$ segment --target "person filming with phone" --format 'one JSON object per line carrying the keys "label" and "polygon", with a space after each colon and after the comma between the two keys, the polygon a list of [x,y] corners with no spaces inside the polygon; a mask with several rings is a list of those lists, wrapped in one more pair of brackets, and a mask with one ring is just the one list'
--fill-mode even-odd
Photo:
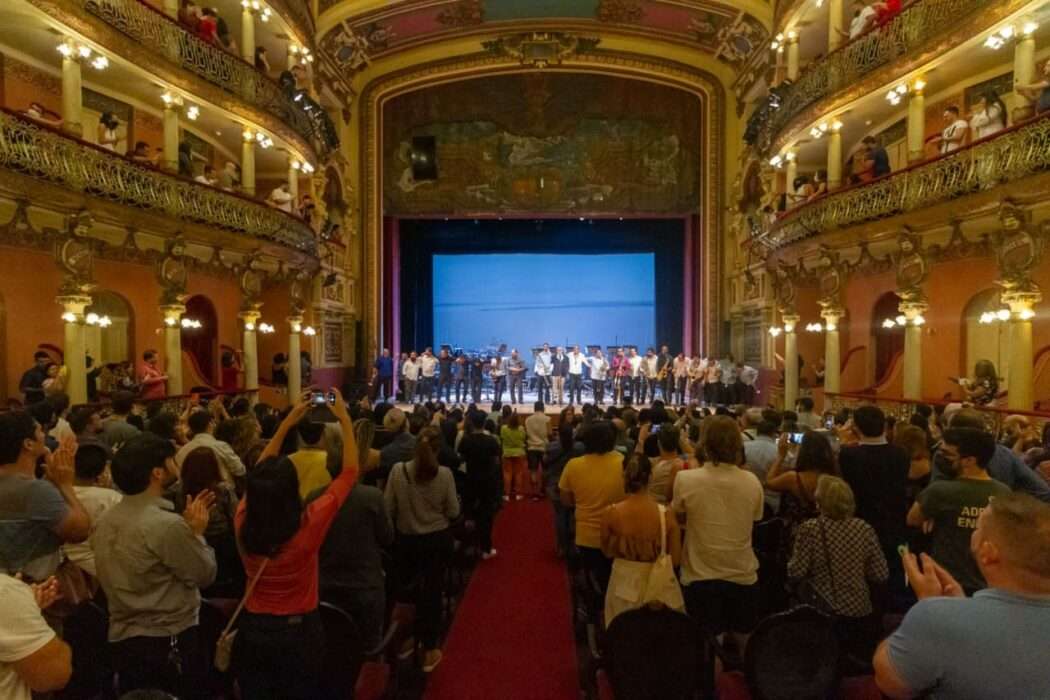
{"label": "person filming with phone", "polygon": [[839,471],[830,443],[824,434],[814,431],[782,433],[777,444],[778,453],[766,476],[766,489],[782,494],[779,515],[789,521],[789,527],[793,532],[803,521],[817,516],[818,512],[816,497],[817,482],[822,475],[839,476]]}

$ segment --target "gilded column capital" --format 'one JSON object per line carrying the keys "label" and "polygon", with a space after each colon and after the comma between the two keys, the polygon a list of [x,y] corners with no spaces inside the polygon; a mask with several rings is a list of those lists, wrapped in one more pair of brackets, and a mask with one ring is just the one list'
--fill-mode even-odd
{"label": "gilded column capital", "polygon": [[1000,298],[1003,304],[1008,306],[1014,318],[1022,320],[1029,320],[1034,313],[1034,306],[1042,300],[1042,292],[1034,282],[1030,282],[1026,288],[1007,290],[1003,291]]}
{"label": "gilded column capital", "polygon": [[254,331],[258,322],[262,315],[259,304],[257,307],[243,310],[238,313],[237,316],[244,324],[244,330],[250,331]]}
{"label": "gilded column capital", "polygon": [[901,301],[898,307],[899,311],[903,314],[908,322],[914,323],[917,319],[922,318],[925,313],[929,310],[929,304],[924,300],[918,300],[914,299],[910,300],[905,299]]}
{"label": "gilded column capital", "polygon": [[92,296],[72,294],[74,295],[61,295],[56,298],[56,303],[60,304],[63,308],[63,320],[70,322],[82,322],[85,313],[85,309],[93,303]]}
{"label": "gilded column capital", "polygon": [[301,315],[294,315],[288,316],[286,320],[289,324],[290,333],[295,334],[300,334],[303,330],[303,325],[304,317]]}

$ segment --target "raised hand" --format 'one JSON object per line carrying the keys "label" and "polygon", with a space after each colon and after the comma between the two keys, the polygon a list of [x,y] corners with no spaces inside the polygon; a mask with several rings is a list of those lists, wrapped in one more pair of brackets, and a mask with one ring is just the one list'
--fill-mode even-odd
{"label": "raised hand", "polygon": [[924,553],[917,557],[909,552],[903,552],[902,557],[902,562],[910,584],[919,599],[941,596],[961,597],[965,595],[962,588],[955,579],[928,555]]}
{"label": "raised hand", "polygon": [[48,479],[58,487],[72,486],[75,476],[75,456],[78,445],[75,437],[67,437],[62,440],[59,447],[47,457],[45,472]]}
{"label": "raised hand", "polygon": [[214,504],[215,500],[215,496],[213,492],[209,490],[204,490],[198,494],[196,498],[191,496],[187,496],[185,509],[183,513],[184,518],[195,534],[202,537],[209,523],[210,515],[210,511]]}
{"label": "raised hand", "polygon": [[302,393],[294,403],[291,411],[287,419],[297,423],[303,418],[312,407],[312,392],[308,391]]}
{"label": "raised hand", "polygon": [[36,584],[30,584],[36,603],[41,610],[45,610],[62,597],[59,583],[56,577],[52,576],[42,583]]}
{"label": "raised hand", "polygon": [[335,395],[335,401],[331,408],[332,412],[341,423],[345,422],[348,423],[352,422],[349,416],[346,403],[340,391],[337,388],[333,387],[329,390]]}

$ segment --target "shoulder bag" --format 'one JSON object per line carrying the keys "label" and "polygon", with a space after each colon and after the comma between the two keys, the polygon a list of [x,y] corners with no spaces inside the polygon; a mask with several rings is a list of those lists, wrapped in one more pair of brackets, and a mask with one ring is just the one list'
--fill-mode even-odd
{"label": "shoulder bag", "polygon": [[233,627],[252,593],[262,574],[270,560],[266,558],[262,563],[259,569],[249,583],[243,596],[233,614],[217,640],[214,656],[213,665],[219,671],[224,673],[230,669],[233,646],[237,631]]}
{"label": "shoulder bag", "polygon": [[834,573],[831,562],[824,522],[823,518],[817,517],[817,521],[819,525],[825,564],[829,576],[832,592],[832,601],[828,600],[813,583],[813,575],[800,581],[796,587],[795,594],[800,603],[811,606],[825,614],[834,617],[838,615],[833,603],[838,601],[838,596]]}
{"label": "shoulder bag", "polygon": [[666,528],[666,509],[664,505],[658,505],[660,521],[660,547],[658,556],[651,566],[643,599],[644,603],[658,602],[671,609],[681,611],[685,609],[684,601],[680,584],[675,574],[672,558],[666,550],[667,533]]}

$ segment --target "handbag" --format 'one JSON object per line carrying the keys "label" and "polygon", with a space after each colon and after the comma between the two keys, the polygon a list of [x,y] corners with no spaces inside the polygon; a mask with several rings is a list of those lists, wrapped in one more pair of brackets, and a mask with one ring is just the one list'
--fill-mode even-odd
{"label": "handbag", "polygon": [[[802,580],[796,585],[795,594],[800,603],[813,607],[825,614],[832,617],[839,616],[832,602],[828,600],[814,584],[811,577]],[[832,598],[837,601],[838,597],[834,574],[831,564],[826,535],[824,519],[818,519],[825,562],[828,572],[832,590]]]}
{"label": "handbag", "polygon": [[213,664],[217,670],[224,673],[229,670],[231,663],[233,646],[237,631],[233,627],[252,593],[262,574],[270,560],[266,558],[262,563],[259,569],[249,583],[243,596],[233,614],[220,635],[216,643]]}

